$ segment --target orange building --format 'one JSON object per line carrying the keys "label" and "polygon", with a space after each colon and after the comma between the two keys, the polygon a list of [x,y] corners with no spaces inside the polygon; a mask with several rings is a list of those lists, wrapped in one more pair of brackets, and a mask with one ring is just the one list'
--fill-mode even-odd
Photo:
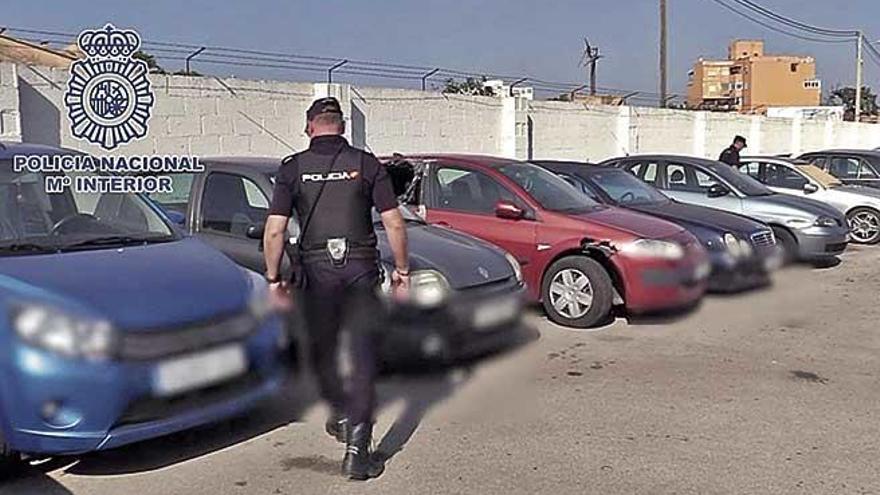
{"label": "orange building", "polygon": [[728,60],[698,60],[689,74],[688,93],[688,107],[695,109],[722,110],[734,110],[746,113],[765,113],[768,107],[785,107],[789,106],[806,107],[818,106],[821,101],[821,83],[816,77],[815,58],[803,56],[777,55],[765,55],[763,40],[736,40],[729,45]]}

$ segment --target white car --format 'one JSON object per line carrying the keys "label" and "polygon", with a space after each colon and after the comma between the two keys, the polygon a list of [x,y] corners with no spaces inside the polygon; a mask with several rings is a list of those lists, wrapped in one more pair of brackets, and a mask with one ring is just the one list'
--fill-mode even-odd
{"label": "white car", "polygon": [[862,186],[846,185],[836,178],[815,166],[803,161],[777,157],[744,157],[741,162],[740,170],[763,183],[776,192],[812,198],[829,204],[845,214],[850,227],[851,241],[863,244],[873,244],[880,241],[880,189]]}

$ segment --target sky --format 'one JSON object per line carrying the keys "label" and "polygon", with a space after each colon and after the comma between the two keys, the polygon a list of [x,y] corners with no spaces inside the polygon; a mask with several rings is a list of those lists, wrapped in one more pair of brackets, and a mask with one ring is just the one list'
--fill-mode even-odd
{"label": "sky", "polygon": [[[188,0],[3,0],[2,26],[68,32],[101,26],[107,22],[138,30],[145,40],[222,46],[461,69],[474,72],[520,75],[552,81],[585,81],[584,70],[579,64],[585,36],[605,55],[598,65],[599,86],[658,92],[658,0],[474,0],[470,1],[448,0],[320,0]],[[685,93],[688,70],[699,56],[724,58],[728,42],[734,38],[764,38],[767,53],[814,55],[825,91],[838,85],[854,83],[855,44],[820,44],[779,35],[723,9],[711,0],[669,0],[669,72],[671,93]],[[828,28],[865,30],[872,40],[880,39],[880,0],[756,0],[763,5],[795,19]],[[200,67],[196,61],[193,69],[212,74],[309,80],[309,73],[262,73],[259,69],[224,66]],[[880,69],[866,61],[866,84],[880,87]]]}

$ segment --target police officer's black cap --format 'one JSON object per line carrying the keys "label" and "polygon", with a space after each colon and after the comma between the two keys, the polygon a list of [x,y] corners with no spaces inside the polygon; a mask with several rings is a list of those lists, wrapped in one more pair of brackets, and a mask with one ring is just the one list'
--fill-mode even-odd
{"label": "police officer's black cap", "polygon": [[736,135],[734,139],[734,143],[739,142],[740,142],[745,146],[747,145],[746,138],[740,135]]}
{"label": "police officer's black cap", "polygon": [[311,121],[312,120],[319,115],[326,114],[334,114],[343,115],[340,103],[335,97],[326,97],[314,101],[306,112],[307,120]]}

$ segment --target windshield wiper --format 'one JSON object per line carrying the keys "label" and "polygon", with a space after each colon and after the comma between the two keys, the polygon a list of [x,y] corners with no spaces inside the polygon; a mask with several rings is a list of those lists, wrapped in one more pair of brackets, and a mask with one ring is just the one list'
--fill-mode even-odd
{"label": "windshield wiper", "polygon": [[57,245],[33,243],[31,242],[25,242],[23,243],[16,243],[0,244],[0,252],[11,253],[46,253],[57,252],[59,249]]}
{"label": "windshield wiper", "polygon": [[141,244],[163,242],[171,241],[174,238],[169,236],[151,237],[139,237],[131,236],[116,235],[93,238],[65,244],[60,246],[60,249],[73,249],[89,247]]}

